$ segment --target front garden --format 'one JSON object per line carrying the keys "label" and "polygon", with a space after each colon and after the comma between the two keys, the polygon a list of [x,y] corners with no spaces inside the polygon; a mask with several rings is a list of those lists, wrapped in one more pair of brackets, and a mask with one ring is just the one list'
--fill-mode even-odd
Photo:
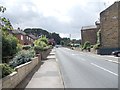
{"label": "front garden", "polygon": [[[2,24],[0,29],[2,33],[2,56],[1,60],[2,58],[2,63],[0,63],[0,69],[1,71],[0,78],[4,78],[8,76],[14,72],[18,72],[19,73],[17,68],[20,66],[21,68],[21,65],[25,65],[25,66],[24,66],[22,67],[26,68],[25,71],[26,72],[31,71],[29,69],[30,69],[30,67],[32,67],[31,69],[34,68],[34,66],[38,64],[39,60],[38,62],[36,59],[37,54],[41,54],[42,58],[40,59],[45,59],[49,53],[52,47],[52,46],[49,45],[48,40],[45,36],[43,36],[34,42],[33,43],[32,45],[22,45],[20,44],[18,39],[13,35],[9,33],[9,30],[14,30],[9,20],[4,17],[0,17],[0,23]],[[0,12],[3,13],[7,9],[2,6],[0,6]],[[18,75],[18,79],[20,76],[21,75]],[[28,65],[29,66],[29,67],[25,67]],[[30,63],[30,64],[26,64],[26,63]],[[25,77],[26,75],[26,73],[25,73]],[[34,61],[35,60],[37,61]],[[29,65],[32,65],[30,66]],[[22,72],[21,73],[22,75]]]}

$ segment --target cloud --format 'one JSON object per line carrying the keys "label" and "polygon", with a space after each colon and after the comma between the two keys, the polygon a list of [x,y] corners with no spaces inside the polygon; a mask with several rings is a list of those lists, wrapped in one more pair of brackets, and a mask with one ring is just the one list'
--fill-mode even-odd
{"label": "cloud", "polygon": [[7,0],[3,0],[2,2],[1,0],[1,5],[5,6],[7,9],[7,11],[2,15],[10,19],[14,27],[15,28],[19,27],[23,29],[30,27],[39,27],[47,30],[51,32],[55,32],[60,33],[63,38],[65,36],[69,37],[70,33],[72,38],[80,38],[80,30],[82,26],[91,25],[93,25],[95,21],[99,19],[99,13],[114,2],[116,0],[110,0],[112,1],[106,0],[84,0],[28,0],[30,1],[22,0],[10,0],[12,1]]}

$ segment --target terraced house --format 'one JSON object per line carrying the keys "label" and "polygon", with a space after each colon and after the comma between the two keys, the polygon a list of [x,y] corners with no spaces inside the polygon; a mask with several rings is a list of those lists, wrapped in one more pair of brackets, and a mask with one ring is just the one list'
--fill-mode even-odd
{"label": "terraced house", "polygon": [[100,17],[101,29],[101,41],[100,39],[101,46],[99,50],[97,51],[101,54],[111,54],[111,52],[115,50],[119,50],[120,48],[120,36],[119,38],[120,32],[120,1],[118,1],[116,2],[106,9],[100,13]]}

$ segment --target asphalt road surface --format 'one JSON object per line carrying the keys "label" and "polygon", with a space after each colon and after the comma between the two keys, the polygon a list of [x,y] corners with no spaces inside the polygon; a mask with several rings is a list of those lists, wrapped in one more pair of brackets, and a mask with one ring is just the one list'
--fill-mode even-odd
{"label": "asphalt road surface", "polygon": [[[85,53],[72,50],[66,48],[60,47],[61,48],[56,48],[56,55],[58,62],[59,63],[62,76],[64,82],[65,88],[118,88],[118,64],[114,63],[105,60],[103,59],[107,59],[100,56],[88,53]],[[113,59],[115,58],[110,58]]]}

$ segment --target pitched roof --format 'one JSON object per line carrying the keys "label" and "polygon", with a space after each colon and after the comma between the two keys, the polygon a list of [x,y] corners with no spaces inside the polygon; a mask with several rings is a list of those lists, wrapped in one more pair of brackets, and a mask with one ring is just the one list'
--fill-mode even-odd
{"label": "pitched roof", "polygon": [[26,33],[20,30],[12,30],[10,31],[14,34],[21,34],[26,35]]}
{"label": "pitched roof", "polygon": [[96,29],[98,27],[96,25],[93,25],[89,26],[84,26],[83,25],[82,30],[92,29]]}
{"label": "pitched roof", "polygon": [[33,39],[37,39],[37,37],[31,34],[26,35],[30,37]]}

